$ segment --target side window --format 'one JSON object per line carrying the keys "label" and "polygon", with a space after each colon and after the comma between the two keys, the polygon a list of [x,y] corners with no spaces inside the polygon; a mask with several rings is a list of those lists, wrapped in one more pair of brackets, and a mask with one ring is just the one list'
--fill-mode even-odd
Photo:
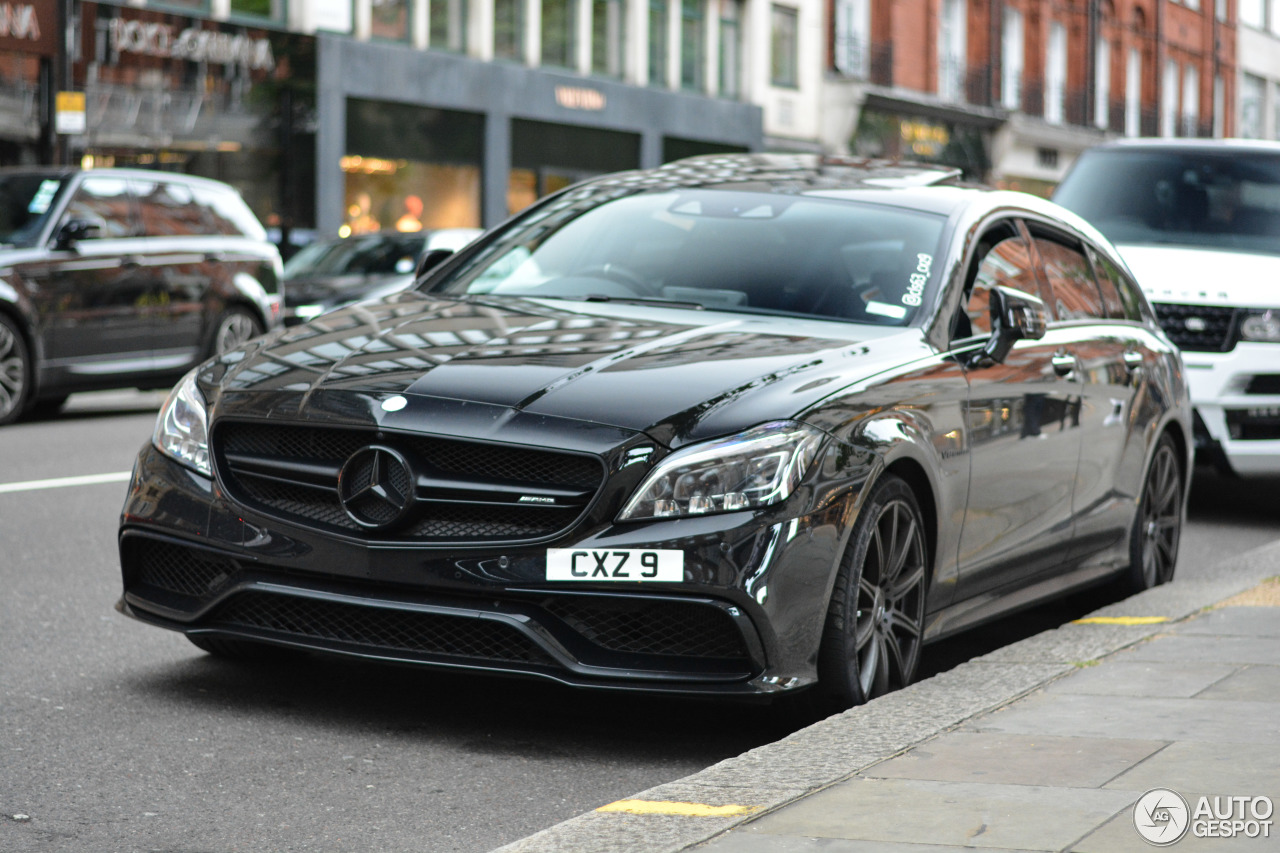
{"label": "side window", "polygon": [[197,201],[204,210],[211,224],[214,233],[237,236],[245,236],[260,240],[265,239],[265,230],[237,193],[229,188],[201,186],[194,186],[192,191]]}
{"label": "side window", "polygon": [[139,210],[145,234],[149,236],[192,236],[210,233],[209,225],[205,222],[202,208],[196,204],[190,188],[180,183],[131,180],[134,190],[139,202]]}
{"label": "side window", "polygon": [[1061,321],[1105,319],[1107,314],[1088,259],[1081,251],[1045,237],[1038,236],[1033,238],[1050,290],[1054,295],[1056,316]]}
{"label": "side window", "polygon": [[1143,318],[1142,298],[1135,283],[1107,258],[1100,254],[1094,254],[1100,283],[1105,280],[1115,289],[1118,303],[1116,318],[1141,322]]}
{"label": "side window", "polygon": [[98,225],[99,231],[90,238],[119,238],[137,236],[138,231],[135,225],[132,198],[126,181],[121,178],[89,177],[82,182],[69,203],[64,219],[81,219]]}
{"label": "side window", "polygon": [[[990,334],[991,330],[989,307],[990,291],[992,287],[1001,286],[1020,291],[1039,299],[1043,299],[1027,242],[1009,227],[1007,236],[1002,232],[983,239],[978,250],[981,254],[966,299],[963,315],[957,324],[957,338]],[[966,335],[966,321],[969,328]]]}

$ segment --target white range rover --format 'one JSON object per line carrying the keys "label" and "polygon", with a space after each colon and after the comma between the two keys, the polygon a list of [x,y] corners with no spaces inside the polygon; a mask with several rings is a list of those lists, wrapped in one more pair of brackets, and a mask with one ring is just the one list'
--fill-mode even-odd
{"label": "white range rover", "polygon": [[1166,333],[1182,350],[1194,406],[1197,456],[1224,471],[1245,475],[1280,475],[1280,144],[1248,140],[1121,140],[1094,147],[1081,156],[1055,193],[1053,200],[1092,221],[1116,246],[1151,302]]}

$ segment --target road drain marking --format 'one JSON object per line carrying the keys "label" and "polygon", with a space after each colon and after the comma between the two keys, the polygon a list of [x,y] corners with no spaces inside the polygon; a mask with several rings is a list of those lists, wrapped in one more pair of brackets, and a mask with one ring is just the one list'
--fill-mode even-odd
{"label": "road drain marking", "polygon": [[102,474],[8,483],[0,484],[0,494],[6,493],[30,491],[54,488],[90,485],[106,483],[127,482],[131,476],[130,471]]}
{"label": "road drain marking", "polygon": [[1090,617],[1073,620],[1072,624],[1131,625],[1141,625],[1165,623],[1170,621],[1169,617],[1159,616],[1133,616],[1125,617]]}
{"label": "road drain marking", "polygon": [[596,811],[645,815],[665,815],[699,817],[733,817],[751,814],[759,810],[757,806],[732,805],[716,806],[696,803],[635,800],[620,800],[595,809]]}

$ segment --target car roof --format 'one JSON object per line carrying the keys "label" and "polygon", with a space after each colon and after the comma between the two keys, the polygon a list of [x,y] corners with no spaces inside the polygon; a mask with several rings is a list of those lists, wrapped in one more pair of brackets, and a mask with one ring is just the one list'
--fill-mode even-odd
{"label": "car roof", "polygon": [[39,175],[66,178],[78,175],[102,174],[107,176],[128,177],[151,181],[160,180],[192,184],[198,184],[225,189],[235,189],[224,182],[205,177],[175,172],[129,167],[98,167],[87,169],[76,166],[52,166],[12,166],[0,168],[0,176],[9,175]]}
{"label": "car roof", "polygon": [[1088,150],[1127,151],[1183,151],[1216,153],[1250,152],[1280,154],[1280,142],[1265,140],[1234,138],[1220,139],[1158,138],[1127,138],[1109,141],[1095,146]]}

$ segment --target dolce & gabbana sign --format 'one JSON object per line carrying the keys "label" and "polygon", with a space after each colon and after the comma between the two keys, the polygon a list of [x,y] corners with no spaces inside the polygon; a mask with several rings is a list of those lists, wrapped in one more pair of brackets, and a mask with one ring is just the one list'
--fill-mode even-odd
{"label": "dolce & gabbana sign", "polygon": [[109,26],[110,43],[113,51],[223,65],[239,65],[249,70],[274,70],[275,62],[270,41],[265,38],[253,38],[242,33],[234,34],[191,26],[180,30],[171,24],[118,17],[111,20]]}
{"label": "dolce & gabbana sign", "polygon": [[51,55],[56,47],[56,16],[53,4],[50,0],[34,0],[30,2],[13,2],[6,0],[0,3],[0,48],[38,54]]}

